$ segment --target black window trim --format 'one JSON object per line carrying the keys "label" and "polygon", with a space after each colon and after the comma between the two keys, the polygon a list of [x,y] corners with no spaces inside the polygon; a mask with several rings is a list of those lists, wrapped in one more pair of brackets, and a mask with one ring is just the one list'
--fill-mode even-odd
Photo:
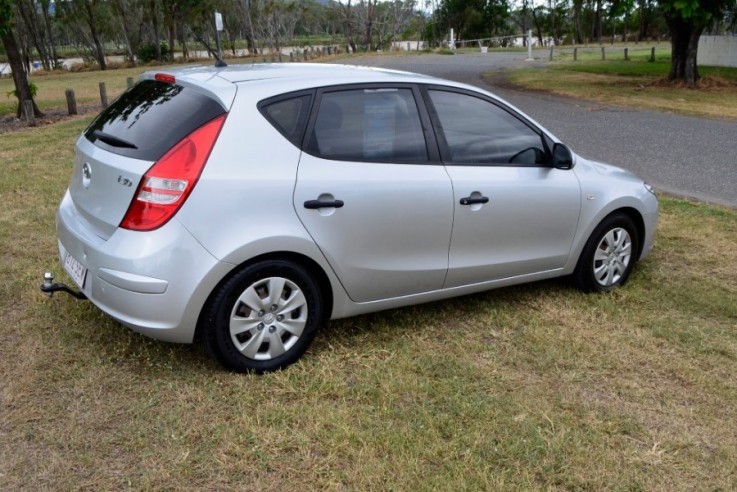
{"label": "black window trim", "polygon": [[[439,165],[443,165],[438,144],[422,93],[418,84],[403,82],[379,82],[371,83],[343,84],[323,87],[316,89],[316,93],[300,147],[306,153],[317,158],[325,160],[378,164]],[[364,89],[410,89],[416,105],[425,141],[428,158],[424,160],[388,160],[384,161],[371,159],[332,159],[321,155],[309,149],[309,139],[313,131],[323,94],[330,93]]]}
{"label": "black window trim", "polygon": [[450,166],[473,167],[521,167],[516,165],[496,163],[472,163],[454,162],[451,157],[451,153],[438,115],[429,93],[431,91],[441,91],[461,94],[479,99],[492,104],[519,120],[540,137],[542,145],[545,151],[547,163],[539,166],[523,166],[541,168],[552,167],[552,151],[548,141],[552,141],[549,136],[522,114],[497,100],[484,94],[467,89],[450,86],[431,84],[421,84],[420,88],[424,102],[431,120],[436,140],[440,150],[440,154],[444,165]]}
{"label": "black window trim", "polygon": [[[257,103],[257,109],[266,120],[283,136],[295,146],[302,149],[302,143],[304,139],[315,101],[315,89],[307,89],[281,94],[264,99]],[[306,114],[303,121],[299,122],[301,128],[297,135],[291,136],[269,115],[266,109],[269,105],[305,96],[311,97],[307,105]]]}

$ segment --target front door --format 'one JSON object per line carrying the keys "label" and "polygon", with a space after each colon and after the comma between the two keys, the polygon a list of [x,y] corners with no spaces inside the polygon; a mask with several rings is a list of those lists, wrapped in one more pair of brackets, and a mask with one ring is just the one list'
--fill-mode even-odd
{"label": "front door", "polygon": [[453,184],[455,213],[449,259],[449,271],[444,287],[452,287],[560,269],[568,260],[580,212],[580,186],[574,171],[550,168],[541,134],[538,129],[500,104],[465,93],[442,90],[428,90],[435,120],[445,141],[443,156]]}

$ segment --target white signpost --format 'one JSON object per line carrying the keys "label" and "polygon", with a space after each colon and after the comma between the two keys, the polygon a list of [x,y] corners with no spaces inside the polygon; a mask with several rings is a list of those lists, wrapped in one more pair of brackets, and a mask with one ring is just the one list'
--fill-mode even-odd
{"label": "white signpost", "polygon": [[215,10],[216,42],[217,54],[218,62],[216,66],[219,64],[222,59],[222,54],[220,38],[220,34],[223,30],[223,23],[222,14],[216,11]]}

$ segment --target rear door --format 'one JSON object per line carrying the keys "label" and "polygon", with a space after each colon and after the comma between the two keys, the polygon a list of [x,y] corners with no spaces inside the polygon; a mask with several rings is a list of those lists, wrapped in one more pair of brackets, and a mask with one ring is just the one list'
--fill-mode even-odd
{"label": "rear door", "polygon": [[92,122],[77,142],[74,168],[69,188],[70,193],[77,210],[88,222],[100,237],[107,238],[115,231],[129,207],[142,175],[174,145],[203,124],[225,112],[221,104],[213,98],[192,88],[186,88],[181,85],[153,80],[144,80],[118,98]]}
{"label": "rear door", "polygon": [[328,90],[319,93],[299,167],[293,204],[301,220],[330,263],[351,298],[358,303],[441,289],[446,274],[453,215],[453,198],[450,180],[439,159],[428,121],[418,109],[419,92],[412,86],[373,86]]}

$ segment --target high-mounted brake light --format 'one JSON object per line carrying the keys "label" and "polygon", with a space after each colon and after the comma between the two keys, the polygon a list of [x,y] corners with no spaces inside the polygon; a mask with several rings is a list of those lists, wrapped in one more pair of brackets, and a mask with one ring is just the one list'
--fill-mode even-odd
{"label": "high-mounted brake light", "polygon": [[172,218],[186,200],[196,183],[207,161],[227,115],[223,114],[200,127],[175,145],[145,173],[137,189],[133,200],[120,225],[121,228],[138,231],[150,231],[162,226]]}
{"label": "high-mounted brake light", "polygon": [[157,73],[154,77],[155,80],[158,81],[170,84],[175,84],[176,80],[175,76],[168,74],[161,73]]}

